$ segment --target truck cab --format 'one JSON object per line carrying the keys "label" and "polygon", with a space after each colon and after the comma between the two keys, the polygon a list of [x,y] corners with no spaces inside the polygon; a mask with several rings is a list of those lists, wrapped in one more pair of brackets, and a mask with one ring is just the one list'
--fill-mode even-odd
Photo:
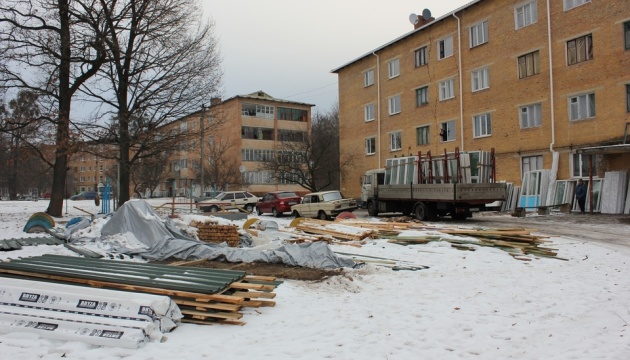
{"label": "truck cab", "polygon": [[383,185],[385,177],[385,169],[373,169],[367,171],[361,178],[361,183],[362,187],[361,192],[361,204],[365,208],[369,199],[373,198],[378,190],[378,185]]}

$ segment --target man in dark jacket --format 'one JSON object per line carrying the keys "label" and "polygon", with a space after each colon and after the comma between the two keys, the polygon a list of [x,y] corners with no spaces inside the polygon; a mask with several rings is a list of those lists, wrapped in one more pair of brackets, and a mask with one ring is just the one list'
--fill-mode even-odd
{"label": "man in dark jacket", "polygon": [[576,197],[581,213],[585,213],[585,202],[586,198],[587,188],[582,179],[579,179],[577,183],[576,192]]}

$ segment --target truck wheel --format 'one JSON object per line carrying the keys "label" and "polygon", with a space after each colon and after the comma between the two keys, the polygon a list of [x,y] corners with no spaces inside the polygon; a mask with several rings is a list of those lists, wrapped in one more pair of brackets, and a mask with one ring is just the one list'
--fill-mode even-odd
{"label": "truck wheel", "polygon": [[324,211],[322,210],[321,209],[318,213],[318,219],[323,220],[327,220],[328,218],[328,217]]}
{"label": "truck wheel", "polygon": [[414,214],[416,219],[422,221],[426,221],[428,218],[428,210],[425,204],[423,203],[417,203],[414,209]]}
{"label": "truck wheel", "polygon": [[376,205],[374,201],[369,201],[367,205],[367,210],[369,215],[372,216],[378,216],[378,211]]}

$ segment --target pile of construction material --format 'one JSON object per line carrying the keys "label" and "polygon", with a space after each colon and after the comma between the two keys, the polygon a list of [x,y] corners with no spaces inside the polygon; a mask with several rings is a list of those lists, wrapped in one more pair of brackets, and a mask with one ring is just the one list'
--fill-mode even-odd
{"label": "pile of construction material", "polygon": [[221,243],[225,242],[230,247],[237,247],[239,242],[239,233],[236,225],[221,225],[216,221],[208,219],[204,221],[193,220],[189,225],[197,229],[197,235],[199,240],[210,243]]}
{"label": "pile of construction material", "polygon": [[249,277],[243,271],[223,270],[185,266],[173,266],[112,260],[92,259],[52,255],[41,256],[0,263],[0,277],[20,277],[88,286],[168,296],[179,306],[184,316],[182,321],[203,324],[243,324],[241,309],[247,307],[274,306],[275,302],[271,300],[276,296],[272,291],[281,283],[270,277]]}

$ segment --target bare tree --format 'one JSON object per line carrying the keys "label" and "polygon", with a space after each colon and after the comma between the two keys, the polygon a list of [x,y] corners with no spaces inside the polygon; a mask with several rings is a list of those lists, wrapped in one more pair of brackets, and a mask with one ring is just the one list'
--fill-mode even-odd
{"label": "bare tree", "polygon": [[[235,146],[230,140],[225,138],[217,139],[213,136],[208,136],[205,142],[205,153],[203,162],[204,176],[204,182],[206,183],[201,185],[203,190],[208,184],[214,189],[225,189],[225,184],[241,184],[241,178],[240,172],[232,154]],[[194,162],[193,170],[199,179],[202,170],[199,162]]]}
{"label": "bare tree", "polygon": [[262,160],[258,170],[270,172],[273,180],[280,182],[297,184],[310,191],[319,191],[327,189],[338,189],[342,172],[351,167],[354,162],[354,154],[347,154],[341,155],[339,149],[339,125],[338,106],[334,105],[327,113],[315,115],[312,122],[311,132],[300,137],[294,137],[283,140],[275,157]]}
{"label": "bare tree", "polygon": [[138,160],[138,162],[131,168],[131,180],[134,186],[134,191],[139,197],[143,197],[142,190],[145,189],[149,189],[152,194],[163,179],[163,175],[168,162],[169,154],[167,151],[162,151],[154,156]]}
{"label": "bare tree", "polygon": [[[87,98],[113,109],[113,121],[107,124],[93,123],[91,129],[82,133],[93,141],[116,144],[119,149],[117,156],[120,172],[119,205],[128,200],[132,166],[141,159],[151,157],[165,150],[174,149],[184,131],[164,125],[201,109],[204,100],[217,93],[221,78],[219,53],[212,23],[202,20],[198,0],[96,0],[104,10],[106,21],[103,34],[111,61],[99,74],[97,79],[91,87],[82,89]],[[186,129],[185,133],[192,136],[194,131]]]}
{"label": "bare tree", "polygon": [[101,13],[93,7],[93,1],[67,0],[3,0],[0,5],[0,53],[2,57],[0,69],[0,87],[7,89],[16,88],[26,89],[36,93],[44,106],[42,112],[55,127],[54,143],[55,147],[54,171],[51,200],[47,212],[53,216],[62,216],[63,200],[69,153],[72,145],[70,130],[70,113],[72,97],[85,82],[96,73],[105,60],[103,43],[96,30],[101,28]]}

